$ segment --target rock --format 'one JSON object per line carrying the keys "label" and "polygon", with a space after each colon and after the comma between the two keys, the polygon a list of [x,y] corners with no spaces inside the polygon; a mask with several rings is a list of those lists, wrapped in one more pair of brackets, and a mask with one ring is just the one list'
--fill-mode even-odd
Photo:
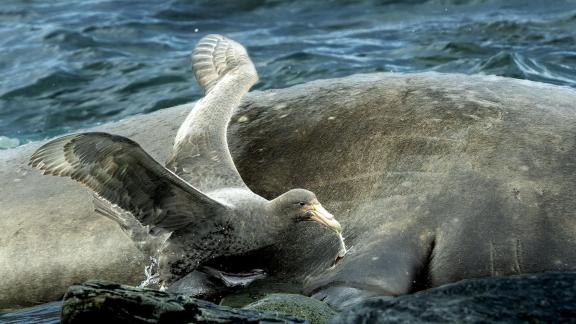
{"label": "rock", "polygon": [[89,322],[106,323],[228,323],[305,323],[305,321],[296,317],[277,313],[261,312],[256,310],[240,309],[234,309],[209,302],[181,295],[147,289],[137,288],[104,281],[93,281],[71,286],[64,298],[62,309],[62,323],[85,323]]}
{"label": "rock", "polygon": [[544,323],[555,322],[576,322],[576,273],[545,273],[538,274],[496,278],[470,279],[413,294],[396,297],[375,297],[353,306],[333,319],[330,323],[417,323],[430,322],[445,323],[452,322],[481,323],[503,322],[507,323],[516,322]]}
{"label": "rock", "polygon": [[244,309],[249,309],[261,311],[282,313],[284,314],[297,316],[306,320],[313,324],[327,323],[329,319],[333,317],[337,314],[334,310],[324,303],[316,299],[297,294],[282,294],[271,294],[260,300],[244,307]]}

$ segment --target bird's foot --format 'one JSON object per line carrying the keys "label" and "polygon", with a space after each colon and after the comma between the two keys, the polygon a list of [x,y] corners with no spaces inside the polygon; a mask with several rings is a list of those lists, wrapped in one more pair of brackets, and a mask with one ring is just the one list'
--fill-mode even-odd
{"label": "bird's foot", "polygon": [[246,272],[236,273],[230,273],[215,269],[215,268],[204,266],[201,270],[206,273],[217,279],[221,280],[226,286],[230,288],[235,287],[246,287],[256,280],[262,279],[266,277],[267,275],[265,271],[260,269],[254,269]]}

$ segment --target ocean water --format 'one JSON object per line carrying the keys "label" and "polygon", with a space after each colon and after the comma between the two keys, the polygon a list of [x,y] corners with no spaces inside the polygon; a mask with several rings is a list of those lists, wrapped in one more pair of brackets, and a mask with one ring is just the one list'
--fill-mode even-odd
{"label": "ocean water", "polygon": [[225,1],[203,0],[140,1],[130,0],[2,0],[0,7],[0,147],[13,147],[25,142],[50,137],[81,128],[120,119],[130,115],[145,113],[198,99],[202,95],[191,74],[189,55],[198,38],[210,33],[224,34],[246,45],[262,78],[255,89],[280,88],[316,79],[338,77],[364,72],[387,71],[407,72],[430,71],[494,74],[576,87],[576,0],[533,1],[525,0],[367,0],[361,1],[269,0]]}
{"label": "ocean water", "polygon": [[0,323],[5,324],[22,324],[26,323],[33,324],[55,324],[60,323],[59,315],[62,302],[54,302],[11,312],[0,312]]}
{"label": "ocean water", "polygon": [[[196,100],[201,96],[190,69],[189,55],[195,43],[207,33],[222,33],[246,45],[260,75],[260,81],[254,89],[281,88],[312,80],[381,71],[406,72],[430,71],[492,74],[576,87],[576,0],[533,1],[525,0],[331,0],[249,0],[245,1],[185,0],[158,1],[154,0],[1,0],[0,8],[0,148],[6,148],[138,114],[149,112]],[[58,302],[0,315],[0,322],[58,323]]]}

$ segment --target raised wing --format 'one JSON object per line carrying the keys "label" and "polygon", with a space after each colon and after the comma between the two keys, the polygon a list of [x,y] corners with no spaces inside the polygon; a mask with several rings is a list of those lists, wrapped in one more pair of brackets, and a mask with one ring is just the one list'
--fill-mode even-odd
{"label": "raised wing", "polygon": [[143,225],[149,225],[151,229],[157,228],[169,231],[174,231],[195,223],[207,226],[221,220],[222,215],[226,214],[226,207],[194,188],[157,162],[136,143],[128,138],[102,133],[83,133],[64,136],[42,146],[31,156],[30,165],[41,170],[46,174],[70,177],[93,190],[97,195],[131,213]]}
{"label": "raised wing", "polygon": [[250,88],[256,82],[258,77],[255,69],[243,46],[220,35],[208,35],[201,39],[194,50],[192,56],[192,64],[196,79],[205,92],[205,97],[198,101],[180,128],[176,137],[173,154],[168,162],[167,167],[202,191],[207,192],[218,189],[234,187],[247,188],[237,170],[235,166],[229,151],[226,136],[227,127],[234,111]]}

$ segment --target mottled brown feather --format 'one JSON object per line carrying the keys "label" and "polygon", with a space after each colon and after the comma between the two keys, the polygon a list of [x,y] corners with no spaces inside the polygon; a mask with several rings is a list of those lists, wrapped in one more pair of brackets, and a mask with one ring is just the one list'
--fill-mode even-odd
{"label": "mottled brown feather", "polygon": [[227,215],[225,206],[207,196],[190,185],[157,162],[136,143],[128,138],[104,133],[85,133],[64,136],[48,143],[38,149],[31,157],[30,165],[41,170],[46,174],[70,177],[95,191],[99,196],[133,214],[142,225],[148,225],[170,231],[181,229],[197,223],[221,223],[223,215]]}

